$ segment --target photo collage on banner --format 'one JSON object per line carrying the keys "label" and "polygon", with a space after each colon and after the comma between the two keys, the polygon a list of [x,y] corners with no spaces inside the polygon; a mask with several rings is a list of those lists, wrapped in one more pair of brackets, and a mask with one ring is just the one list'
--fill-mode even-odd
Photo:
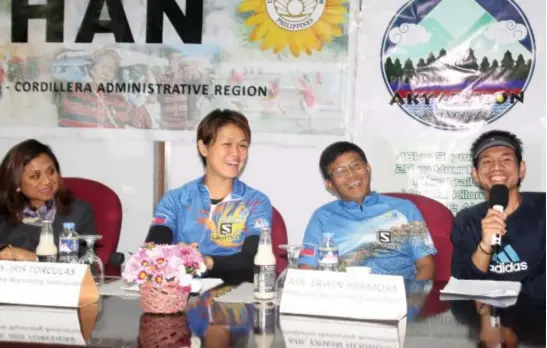
{"label": "photo collage on banner", "polygon": [[[350,13],[358,11],[358,1],[226,0],[208,0],[194,1],[168,0],[162,2],[167,10],[163,14],[160,5],[153,8],[157,15],[147,20],[147,7],[156,5],[152,1],[136,0],[112,1],[107,1],[102,9],[89,0],[51,1],[49,6],[34,7],[34,11],[42,11],[47,21],[30,20],[28,26],[25,16],[11,14],[11,2],[18,2],[23,6],[24,1],[13,0],[0,2],[0,23],[3,29],[0,35],[0,79],[2,87],[0,126],[173,130],[194,130],[202,117],[214,108],[227,108],[243,112],[252,122],[254,131],[262,133],[305,135],[344,135],[347,128],[348,105],[352,105],[352,92],[348,86],[353,77],[348,66]],[[100,34],[101,25],[106,26],[115,17],[114,33]],[[52,8],[54,2],[64,4],[62,8]],[[162,132],[155,132],[156,140],[162,140]],[[176,10],[164,4],[178,4]],[[64,12],[64,19],[54,14],[59,12]]]}
{"label": "photo collage on banner", "polygon": [[482,193],[471,178],[472,162],[469,149],[474,139],[484,132],[495,129],[512,131],[523,140],[528,169],[522,191],[545,191],[545,48],[541,46],[545,41],[544,2],[525,0],[424,0],[383,2],[375,0],[363,0],[358,52],[358,70],[355,102],[357,113],[355,141],[371,152],[375,189],[421,194],[435,199],[445,204],[454,212],[484,200]]}
{"label": "photo collage on banner", "polygon": [[[444,203],[454,212],[483,200],[481,190],[472,182],[469,146],[480,133],[493,129],[510,130],[523,139],[528,171],[521,189],[531,191],[545,190],[545,32],[545,1],[530,0],[208,0],[124,0],[100,2],[81,0],[40,2],[8,0],[0,2],[0,133],[10,136],[11,128],[27,127],[92,133],[99,129],[124,129],[157,141],[192,137],[201,118],[215,108],[230,108],[246,114],[255,132],[287,145],[286,137],[320,139],[326,136],[348,138],[363,147],[373,166],[373,188],[380,192],[395,191],[422,194]],[[32,7],[34,18],[43,15],[43,20],[27,19],[24,11],[11,13],[14,4]],[[107,131],[104,136],[118,137],[120,133]]]}

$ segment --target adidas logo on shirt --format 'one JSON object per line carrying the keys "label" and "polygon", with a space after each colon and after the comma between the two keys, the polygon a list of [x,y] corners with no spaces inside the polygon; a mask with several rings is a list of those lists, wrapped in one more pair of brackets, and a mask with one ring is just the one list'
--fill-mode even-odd
{"label": "adidas logo on shirt", "polygon": [[501,274],[514,273],[522,271],[526,271],[528,267],[527,262],[521,261],[518,255],[511,245],[506,245],[499,253],[494,255],[492,259],[492,262],[489,267],[490,272]]}

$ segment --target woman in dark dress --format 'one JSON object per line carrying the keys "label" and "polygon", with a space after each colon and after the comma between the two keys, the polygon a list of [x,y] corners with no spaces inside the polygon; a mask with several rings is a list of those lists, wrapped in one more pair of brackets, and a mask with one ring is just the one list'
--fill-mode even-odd
{"label": "woman in dark dress", "polygon": [[53,221],[53,228],[56,245],[64,222],[74,222],[78,234],[97,234],[93,212],[90,206],[86,203],[73,198],[70,192],[64,188],[58,161],[49,146],[45,145],[34,139],[28,139],[16,145],[8,151],[0,165],[0,260],[36,260],[35,251],[39,241],[39,237],[43,220]]}

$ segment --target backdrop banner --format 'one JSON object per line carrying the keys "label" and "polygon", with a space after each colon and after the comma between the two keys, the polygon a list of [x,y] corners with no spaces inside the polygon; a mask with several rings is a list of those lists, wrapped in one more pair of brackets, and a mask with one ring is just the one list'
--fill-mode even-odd
{"label": "backdrop banner", "polygon": [[156,140],[170,139],[174,133],[157,131],[194,130],[201,118],[214,108],[227,108],[243,112],[252,122],[253,130],[258,133],[344,135],[351,120],[353,101],[354,66],[350,64],[352,11],[358,13],[358,0],[313,0],[303,1],[281,0],[149,0],[110,0],[100,1],[78,0],[54,0],[44,1],[12,0],[0,2],[0,80],[1,86],[0,109],[0,124],[3,132],[11,132],[5,127],[39,127],[140,129],[153,130],[151,137]]}
{"label": "backdrop banner", "polygon": [[510,130],[523,140],[528,170],[522,185],[522,190],[545,190],[545,25],[545,2],[530,0],[434,0],[394,1],[363,0],[359,23],[358,70],[355,101],[357,113],[354,140],[361,145],[370,156],[373,167],[374,188],[380,191],[395,191],[422,194],[443,202],[454,212],[483,200],[482,194],[471,178],[472,162],[469,150],[474,139],[483,132],[494,129]]}
{"label": "backdrop banner", "polygon": [[230,108],[246,114],[258,139],[270,145],[285,146],[322,143],[328,138],[352,140],[364,148],[373,166],[373,188],[379,192],[400,191],[429,196],[447,205],[454,212],[484,199],[471,178],[472,163],[468,150],[478,134],[491,129],[511,130],[524,141],[527,174],[521,190],[545,191],[545,1],[531,0],[187,0],[5,0],[0,3],[0,137],[21,137],[30,134],[109,138],[130,137],[140,139],[192,142],[196,124],[214,108]]}

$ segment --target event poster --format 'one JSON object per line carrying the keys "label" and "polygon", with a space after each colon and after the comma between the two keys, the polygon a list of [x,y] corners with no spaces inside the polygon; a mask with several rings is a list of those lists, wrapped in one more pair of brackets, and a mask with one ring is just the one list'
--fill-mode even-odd
{"label": "event poster", "polygon": [[[444,203],[454,212],[483,200],[482,193],[472,180],[469,147],[481,132],[493,129],[511,130],[523,140],[527,172],[522,191],[545,191],[545,1],[530,0],[174,0],[47,0],[4,0],[0,2],[0,133],[7,136],[16,128],[74,131],[117,137],[121,134],[144,134],[149,140],[170,140],[190,137],[200,119],[215,107],[239,110],[249,118],[254,131],[272,139],[270,143],[285,146],[288,139],[321,139],[326,136],[347,137],[363,147],[373,167],[373,188],[380,192],[395,191],[422,194]],[[127,132],[97,132],[97,128]],[[25,5],[25,11],[12,10]]]}
{"label": "event poster", "polygon": [[508,130],[520,137],[524,144],[524,157],[527,162],[527,174],[522,184],[522,190],[545,190],[545,20],[545,2],[529,0],[423,0],[382,2],[373,0],[364,0],[360,20],[358,56],[358,72],[355,103],[358,111],[355,139],[370,155],[373,167],[373,179],[377,189],[422,194],[444,203],[454,212],[483,200],[482,192],[471,179],[472,163],[470,149],[472,142],[483,132],[494,129]]}
{"label": "event poster", "polygon": [[[195,0],[112,0],[100,1],[78,0],[58,0],[42,1],[2,0],[0,4],[0,126],[9,133],[8,126],[166,130],[194,130],[202,117],[215,108],[228,108],[242,112],[250,119],[254,131],[260,133],[344,135],[351,112],[353,91],[350,84],[354,75],[349,64],[350,36],[350,13],[359,7],[348,0],[311,0],[305,1],[283,0]],[[155,132],[158,140],[162,140],[162,132]]]}

